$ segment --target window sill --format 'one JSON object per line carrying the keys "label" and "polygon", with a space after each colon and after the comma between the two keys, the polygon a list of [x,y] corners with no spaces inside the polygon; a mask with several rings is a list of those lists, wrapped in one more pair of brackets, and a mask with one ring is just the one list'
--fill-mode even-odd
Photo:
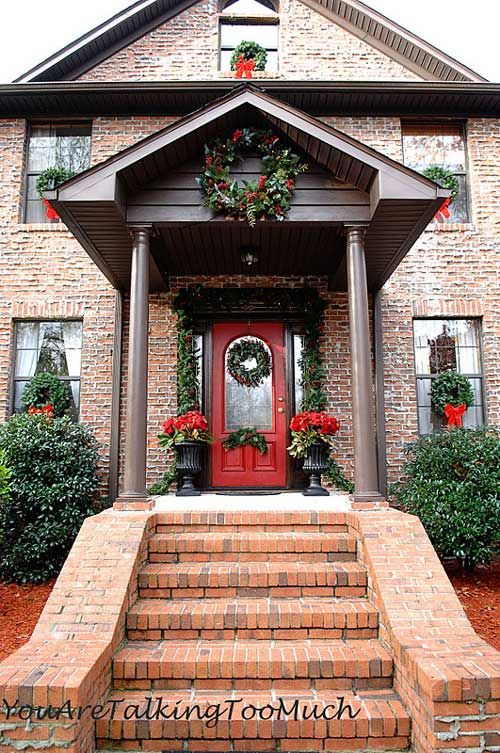
{"label": "window sill", "polygon": [[425,232],[475,232],[476,230],[474,223],[439,223],[433,222],[427,226]]}
{"label": "window sill", "polygon": [[[260,79],[275,80],[283,77],[283,75],[276,71],[254,71],[252,74],[252,79],[248,79],[244,78],[240,79],[242,83],[253,79]],[[219,71],[219,76],[222,78],[236,78],[235,71]]]}
{"label": "window sill", "polygon": [[66,225],[62,222],[58,223],[19,223],[14,227],[20,232],[48,232],[50,233],[55,232],[59,233],[63,232],[70,233],[70,232]]}

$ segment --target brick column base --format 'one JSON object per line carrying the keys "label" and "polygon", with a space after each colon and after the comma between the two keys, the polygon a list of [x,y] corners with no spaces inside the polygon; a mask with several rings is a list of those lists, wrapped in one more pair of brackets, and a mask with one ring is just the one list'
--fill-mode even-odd
{"label": "brick column base", "polygon": [[389,509],[389,504],[385,498],[381,496],[363,498],[363,495],[358,495],[354,494],[349,497],[351,504],[351,509],[354,511],[360,511],[383,510]]}

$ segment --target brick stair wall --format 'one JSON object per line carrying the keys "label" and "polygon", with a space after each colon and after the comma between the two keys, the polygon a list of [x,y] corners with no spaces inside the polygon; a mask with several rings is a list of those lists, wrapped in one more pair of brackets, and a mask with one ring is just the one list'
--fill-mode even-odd
{"label": "brick stair wall", "polygon": [[[357,560],[358,537],[347,530],[343,518],[329,517],[329,524],[302,523],[293,512],[285,515],[277,526],[275,514],[260,515],[257,525],[251,513],[235,524],[233,520],[183,526],[172,524],[170,515],[160,515],[148,546],[148,560],[138,573],[138,599],[127,613],[127,641],[115,654],[112,665],[113,689],[109,700],[120,704],[114,720],[103,719],[97,722],[97,742],[101,749],[126,750],[244,751],[401,750],[409,747],[410,719],[392,687],[393,663],[391,655],[378,639],[378,611],[367,597],[368,580],[366,567]],[[127,720],[125,706],[137,704],[145,714],[159,694],[164,702],[186,713],[195,706],[214,709],[234,702],[231,720],[222,716],[214,726],[198,720]],[[247,718],[242,704],[276,709],[271,718]],[[302,718],[277,717],[280,703],[290,706],[300,701]],[[336,719],[313,719],[323,709],[339,711],[339,703],[351,708]]]}
{"label": "brick stair wall", "polygon": [[[309,511],[256,513],[120,512],[109,510],[86,520],[29,642],[0,663],[0,696],[12,709],[0,706],[0,752],[96,753],[96,735],[106,751],[226,751],[304,751],[321,749],[343,751],[404,749],[410,739],[413,753],[497,753],[500,749],[500,654],[475,634],[418,519],[394,510],[339,513]],[[295,585],[279,585],[280,568],[286,573],[299,561],[303,571],[354,566],[366,572],[366,596],[250,595],[243,565],[268,569],[268,582],[278,576],[278,588],[336,588],[302,583],[295,567]],[[232,567],[234,595],[224,595],[219,585],[219,596],[168,598],[139,594],[139,577],[152,566],[209,567]],[[350,657],[362,666],[366,646],[379,645],[392,662],[392,687],[376,687],[389,676],[376,675],[373,662],[366,678],[355,677]],[[125,719],[125,699],[146,712],[158,696],[173,709],[178,708],[177,719]],[[204,658],[196,672],[187,671],[173,655],[177,677],[165,677],[163,657],[171,657],[174,644]],[[267,667],[265,677],[233,677],[229,670],[241,662],[235,647],[260,645],[249,666]],[[26,721],[19,707],[28,704],[45,710],[69,703],[83,715]],[[258,719],[248,704],[280,710],[298,701],[303,718]],[[93,720],[88,706],[118,702],[113,721]],[[113,663],[119,664],[123,650],[135,654],[123,667],[131,678],[112,677]],[[182,712],[195,706],[200,718],[182,719]],[[350,688],[332,689],[331,680],[350,683]],[[347,705],[360,712],[353,719],[345,713]],[[134,658],[147,647],[146,660],[137,663]],[[235,706],[232,719],[227,719],[229,701]],[[333,717],[327,720],[320,716],[325,707]],[[299,653],[297,645],[311,647],[309,652]],[[254,533],[268,544],[255,544]],[[289,677],[289,667],[295,667],[297,677]],[[353,560],[352,539],[357,543]]]}

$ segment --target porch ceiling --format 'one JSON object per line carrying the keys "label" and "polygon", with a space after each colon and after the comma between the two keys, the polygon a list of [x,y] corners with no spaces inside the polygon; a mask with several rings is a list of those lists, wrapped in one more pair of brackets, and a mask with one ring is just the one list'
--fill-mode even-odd
{"label": "porch ceiling", "polygon": [[[257,245],[260,261],[251,271],[263,274],[328,274],[340,290],[344,287],[342,225],[362,224],[367,226],[366,247],[368,282],[371,289],[377,289],[385,282],[431,219],[448,193],[429,180],[302,112],[275,100],[252,86],[244,85],[240,89],[164,129],[69,181],[47,195],[69,228],[112,283],[119,288],[128,288],[131,258],[130,224],[148,224],[154,227],[152,274],[152,289],[162,289],[171,274],[213,274],[244,273],[239,256],[240,245]],[[261,222],[253,229],[241,222],[229,222],[202,208],[200,194],[187,212],[184,193],[177,203],[145,200],[148,190],[195,158],[200,162],[204,143],[213,137],[250,124],[272,128],[306,156],[318,171],[327,172],[331,180],[327,188],[316,193],[317,199],[304,209],[305,202],[298,197],[285,223]],[[196,195],[191,184],[190,196]]]}

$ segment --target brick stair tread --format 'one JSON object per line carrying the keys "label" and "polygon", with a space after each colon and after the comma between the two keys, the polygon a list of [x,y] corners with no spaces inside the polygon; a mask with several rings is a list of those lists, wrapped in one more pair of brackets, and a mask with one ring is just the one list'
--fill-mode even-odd
{"label": "brick stair tread", "polygon": [[276,599],[254,598],[207,600],[177,600],[139,599],[130,609],[127,617],[128,627],[134,629],[193,630],[206,629],[210,630],[239,628],[244,629],[263,629],[276,628],[283,629],[314,628],[321,629],[350,627],[355,628],[376,628],[378,624],[378,611],[367,599],[329,598],[318,597],[305,599]]}
{"label": "brick stair tread", "polygon": [[[345,750],[352,750],[352,740],[356,739],[355,750],[374,749],[384,751],[387,747],[394,751],[399,741],[401,750],[409,746],[410,720],[400,700],[392,690],[380,690],[357,694],[345,692],[302,693],[298,698],[296,694],[251,691],[243,694],[222,693],[215,691],[199,691],[194,694],[184,691],[149,693],[142,691],[113,691],[107,701],[119,701],[113,721],[107,718],[96,721],[98,745],[108,745],[117,740],[115,751],[121,749],[118,741],[163,740],[204,740],[206,746],[210,740],[262,740],[262,751],[275,750],[276,741],[281,740],[280,750],[287,751],[286,740],[304,739],[304,750],[311,750],[311,740],[317,740],[317,750],[322,750],[326,739],[343,739],[346,744]],[[234,703],[231,721],[222,716],[215,727],[209,728],[193,714],[191,720],[128,721],[124,723],[126,706],[139,705],[139,712],[145,710],[149,697],[156,699],[160,695],[164,710],[169,703],[171,709],[176,706],[180,711],[198,704],[202,710],[209,706],[220,704],[221,710],[227,708],[227,701],[242,698],[242,703]],[[243,720],[243,708],[252,705],[260,708],[270,705],[279,709],[280,698],[288,710],[298,700],[298,721],[291,715],[269,720]],[[310,713],[315,704],[319,714],[325,706],[335,706],[327,712],[332,716],[339,711],[340,697],[344,699],[341,719],[323,720],[303,720],[304,707]],[[352,720],[346,709],[349,705],[356,716]],[[150,711],[153,716],[156,708],[154,699]],[[241,745],[235,750],[245,750]],[[158,750],[165,749],[160,743]],[[299,750],[295,744],[292,750]],[[217,751],[223,747],[213,747]]]}
{"label": "brick stair tread", "polygon": [[154,534],[149,543],[149,551],[156,553],[218,553],[250,553],[254,552],[283,553],[288,552],[292,553],[317,552],[331,553],[336,552],[355,552],[357,540],[355,536],[345,533],[333,533],[293,531],[275,532],[260,531],[254,532],[194,532],[171,534]]}
{"label": "brick stair tread", "polygon": [[393,669],[392,658],[377,639],[349,641],[340,640],[324,641],[318,640],[276,641],[257,640],[227,641],[202,640],[188,641],[131,641],[118,651],[113,660],[113,675],[115,680],[200,679],[240,679],[349,678],[357,679],[391,677]]}
{"label": "brick stair tread", "polygon": [[358,562],[323,562],[317,563],[294,561],[282,563],[278,562],[226,562],[213,561],[197,563],[155,563],[145,565],[139,573],[139,588],[180,588],[245,586],[249,588],[263,586],[324,586],[347,585],[365,586],[367,582],[366,568]]}

